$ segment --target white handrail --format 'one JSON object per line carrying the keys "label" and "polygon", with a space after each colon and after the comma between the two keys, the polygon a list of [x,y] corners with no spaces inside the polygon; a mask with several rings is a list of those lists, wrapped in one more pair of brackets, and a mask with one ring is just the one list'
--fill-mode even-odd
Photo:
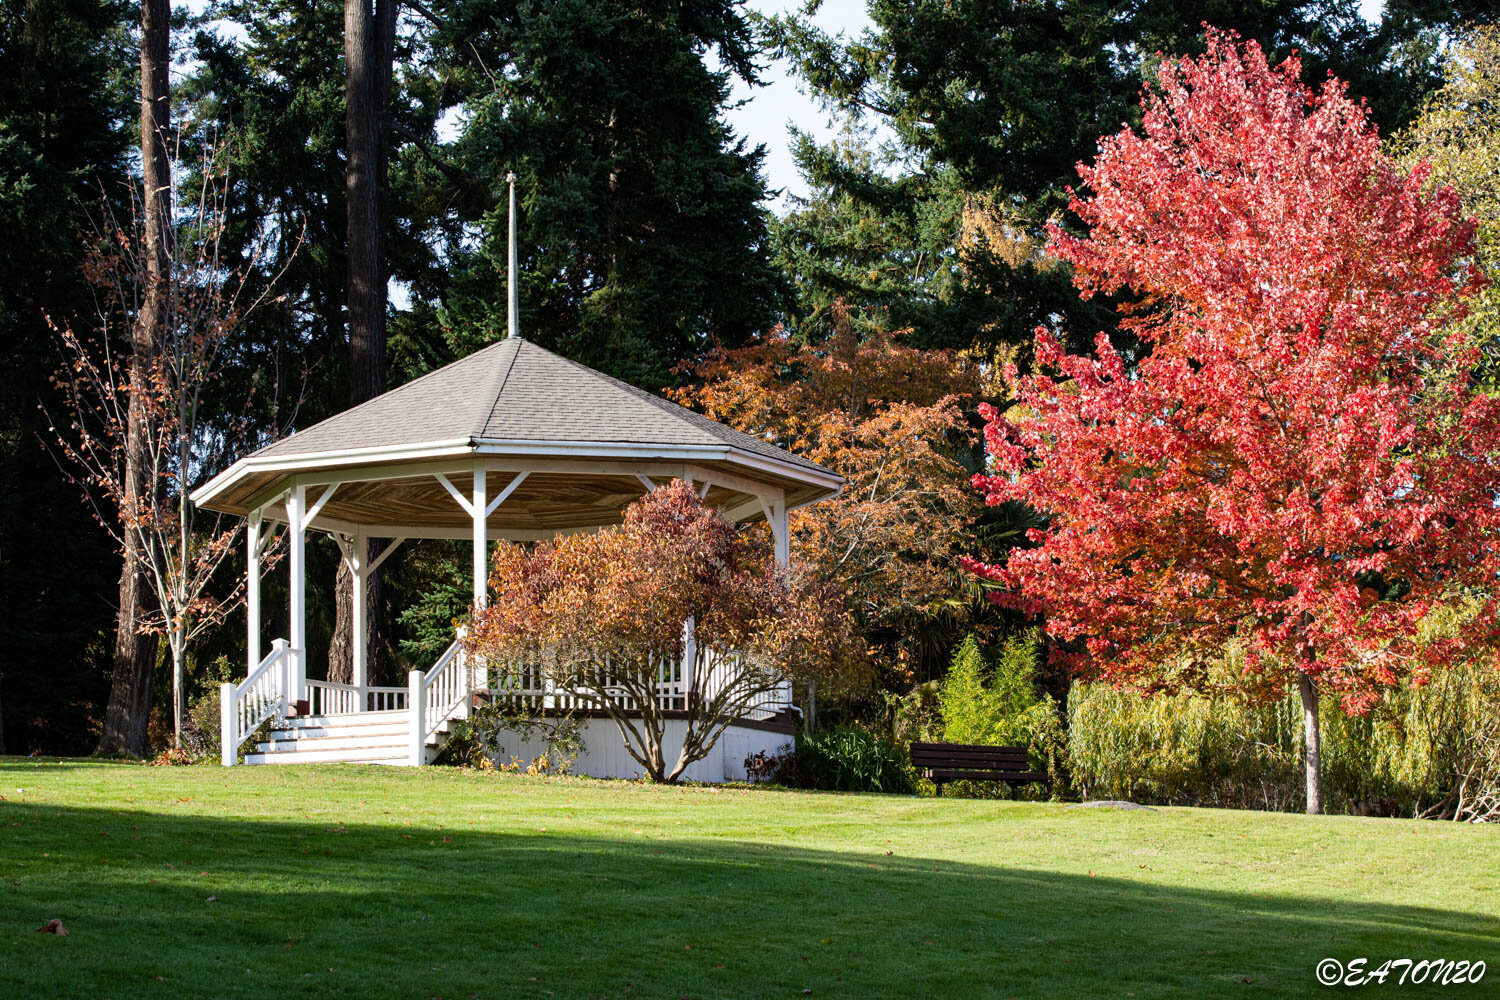
{"label": "white handrail", "polygon": [[272,650],[246,678],[237,685],[231,682],[222,683],[220,693],[221,725],[221,762],[224,767],[233,766],[237,761],[239,747],[272,715],[285,710],[289,679],[287,675],[291,662],[289,645],[285,639],[275,639],[272,644]]}
{"label": "white handrail", "polygon": [[409,755],[410,763],[417,767],[425,764],[426,742],[444,722],[465,708],[474,689],[474,680],[468,657],[463,650],[461,638],[452,643],[428,671],[412,670],[408,678],[407,708],[411,718]]}

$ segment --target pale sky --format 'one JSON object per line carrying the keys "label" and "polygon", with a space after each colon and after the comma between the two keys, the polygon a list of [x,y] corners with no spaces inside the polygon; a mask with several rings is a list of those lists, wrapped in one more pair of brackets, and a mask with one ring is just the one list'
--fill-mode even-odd
{"label": "pale sky", "polygon": [[[770,60],[760,75],[765,85],[752,89],[735,79],[734,100],[748,100],[744,106],[730,109],[726,117],[737,133],[748,138],[752,145],[763,144],[767,151],[765,170],[771,190],[782,189],[785,194],[773,202],[779,213],[785,206],[785,195],[804,196],[809,192],[791,157],[789,128],[794,125],[822,140],[834,132],[829,117],[790,74],[786,62]],[[816,25],[831,32],[841,32],[850,38],[872,24],[866,13],[866,0],[825,0],[813,20]],[[800,0],[749,0],[747,6],[766,15],[797,11],[804,5]]]}

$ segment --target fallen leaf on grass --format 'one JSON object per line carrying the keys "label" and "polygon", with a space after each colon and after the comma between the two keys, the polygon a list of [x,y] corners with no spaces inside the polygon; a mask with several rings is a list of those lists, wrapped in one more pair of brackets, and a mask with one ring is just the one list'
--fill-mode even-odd
{"label": "fallen leaf on grass", "polygon": [[42,927],[37,929],[37,933],[52,934],[58,936],[67,936],[71,933],[64,926],[59,919],[51,919]]}

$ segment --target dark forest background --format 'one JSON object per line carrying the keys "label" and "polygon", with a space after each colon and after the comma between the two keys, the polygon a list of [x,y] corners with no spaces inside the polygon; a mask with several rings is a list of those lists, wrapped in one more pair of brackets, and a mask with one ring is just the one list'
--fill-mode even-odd
{"label": "dark forest background", "polygon": [[[1129,121],[1159,52],[1199,52],[1203,21],[1252,37],[1277,56],[1300,51],[1312,80],[1334,72],[1365,100],[1384,133],[1406,124],[1440,80],[1443,48],[1459,24],[1494,20],[1489,3],[1391,0],[1378,24],[1366,23],[1351,0],[1011,0],[871,0],[872,31],[857,39],[827,37],[802,17],[763,18],[728,0],[437,0],[394,6],[389,50],[390,94],[375,141],[387,163],[381,263],[392,293],[384,304],[383,363],[371,369],[350,346],[345,4],[333,0],[223,0],[199,15],[172,14],[172,117],[185,145],[231,136],[230,251],[264,283],[284,269],[279,299],[240,329],[212,402],[229,420],[249,402],[264,433],[308,425],[361,399],[361,376],[393,387],[505,335],[505,174],[520,175],[521,330],[541,345],[654,391],[675,387],[715,343],[734,347],[778,324],[812,342],[843,321],[859,333],[907,329],[912,347],[957,349],[983,359],[1017,356],[1040,320],[1087,332],[1113,326],[1109,302],[1080,303],[1063,269],[1034,252],[1047,221],[1066,221],[1066,188],[1100,136]],[[93,298],[81,265],[87,235],[110,206],[122,212],[139,165],[140,5],[109,0],[0,0],[0,715],[7,752],[79,753],[94,748],[109,689],[121,558],[45,445],[60,401],[48,382],[61,357],[44,317],[87,316]],[[759,150],[725,123],[732,82],[753,83],[770,60],[785,60],[846,127],[832,143],[798,137],[795,157],[813,193],[775,214]],[[380,663],[388,678],[421,650],[433,624],[462,610],[466,557],[432,544],[401,555],[384,577]],[[335,549],[321,541],[310,546],[312,662],[327,656],[334,627]],[[191,675],[199,685],[243,664],[243,619],[234,618],[194,648]],[[956,251],[976,212],[1006,224],[981,253]],[[940,630],[913,682],[939,671],[962,633]],[[273,238],[271,255],[250,261],[252,234],[304,231],[305,242]],[[284,585],[273,575],[264,596],[273,635]],[[895,138],[889,150],[868,142],[874,124]],[[158,661],[157,704],[171,689]]]}

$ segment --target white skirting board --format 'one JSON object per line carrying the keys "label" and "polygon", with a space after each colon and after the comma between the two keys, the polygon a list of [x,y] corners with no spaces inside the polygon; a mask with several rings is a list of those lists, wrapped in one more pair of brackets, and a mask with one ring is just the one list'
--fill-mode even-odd
{"label": "white skirting board", "polygon": [[[793,735],[730,725],[706,757],[688,766],[682,777],[686,780],[710,783],[747,780],[744,759],[757,752],[771,756],[790,750]],[[583,747],[572,767],[572,773],[601,778],[638,778],[644,775],[642,768],[624,749],[621,734],[615,723],[607,718],[579,719]],[[497,763],[503,764],[516,757],[523,767],[546,750],[545,741],[539,738],[523,739],[517,734],[505,734],[500,739],[501,751]],[[685,734],[686,722],[682,720],[666,720],[663,742],[663,753],[669,769],[675,761]]]}

